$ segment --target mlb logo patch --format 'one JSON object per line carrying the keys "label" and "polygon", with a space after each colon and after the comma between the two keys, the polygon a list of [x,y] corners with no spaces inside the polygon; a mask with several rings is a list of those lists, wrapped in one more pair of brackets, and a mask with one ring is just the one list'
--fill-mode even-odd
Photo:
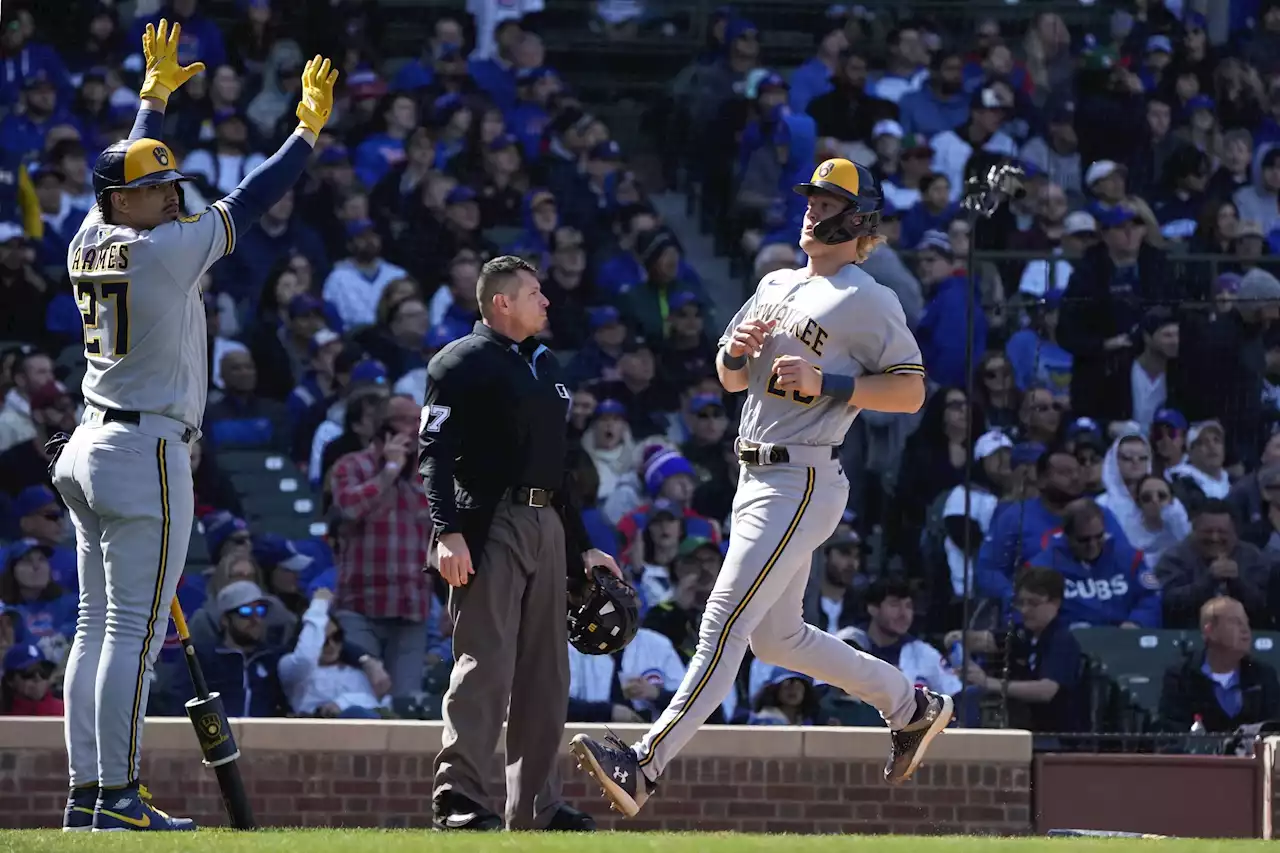
{"label": "mlb logo patch", "polygon": [[555,387],[558,393],[564,400],[571,400],[571,394],[564,383],[556,383]]}

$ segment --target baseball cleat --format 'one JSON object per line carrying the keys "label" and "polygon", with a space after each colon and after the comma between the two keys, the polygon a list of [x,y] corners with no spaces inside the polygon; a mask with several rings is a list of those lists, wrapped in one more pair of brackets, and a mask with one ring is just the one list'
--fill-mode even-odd
{"label": "baseball cleat", "polygon": [[63,832],[90,831],[93,827],[95,808],[99,792],[99,786],[95,783],[70,789],[64,815]]}
{"label": "baseball cleat", "polygon": [[906,781],[911,777],[922,761],[929,745],[936,736],[943,732],[953,717],[954,705],[952,697],[938,694],[923,688],[916,688],[918,710],[916,718],[903,729],[891,732],[891,754],[884,771],[885,781],[896,786]]}
{"label": "baseball cleat", "polygon": [[436,831],[495,831],[503,829],[504,823],[502,818],[469,798],[449,790],[441,792],[433,801],[432,810],[432,825]]}
{"label": "baseball cleat", "polygon": [[640,771],[637,755],[615,735],[607,735],[603,744],[583,735],[576,735],[571,742],[571,751],[578,760],[579,767],[600,785],[603,793],[610,801],[611,807],[629,818],[637,814],[650,795],[650,784]]}
{"label": "baseball cleat", "polygon": [[197,829],[196,823],[188,818],[174,818],[151,804],[151,796],[146,787],[135,783],[121,788],[101,788],[98,793],[92,828],[94,832],[151,831],[193,831]]}

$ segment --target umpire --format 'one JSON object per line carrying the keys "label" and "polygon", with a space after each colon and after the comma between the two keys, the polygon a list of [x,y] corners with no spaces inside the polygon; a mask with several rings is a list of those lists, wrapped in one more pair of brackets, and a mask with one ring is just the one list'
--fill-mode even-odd
{"label": "umpire", "polygon": [[[443,704],[444,743],[435,765],[433,823],[437,829],[594,830],[593,818],[561,802],[557,763],[566,721],[569,683],[566,619],[566,554],[581,555],[582,568],[600,564],[619,574],[611,556],[590,548],[578,511],[569,505],[567,417],[571,396],[554,355],[534,337],[547,326],[547,304],[535,268],[519,258],[503,255],[484,264],[476,286],[481,318],[471,333],[445,347],[430,360],[420,432],[419,458],[436,537],[429,563],[450,586],[448,609],[453,621],[453,670]],[[488,808],[486,779],[505,718],[507,722],[505,821]]]}

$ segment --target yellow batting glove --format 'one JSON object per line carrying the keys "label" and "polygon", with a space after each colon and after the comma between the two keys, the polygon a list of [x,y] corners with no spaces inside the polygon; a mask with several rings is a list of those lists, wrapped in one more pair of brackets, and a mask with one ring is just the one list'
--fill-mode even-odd
{"label": "yellow batting glove", "polygon": [[340,72],[335,68],[331,68],[331,62],[317,54],[314,58],[308,61],[302,73],[302,97],[296,111],[300,126],[318,135],[326,123],[332,111],[334,99],[334,88]]}
{"label": "yellow batting glove", "polygon": [[205,64],[198,62],[184,67],[178,63],[178,53],[181,25],[175,22],[169,31],[167,19],[160,19],[158,30],[151,24],[147,25],[143,38],[143,50],[146,63],[146,72],[140,93],[141,97],[157,99],[167,104],[170,95],[197,74],[205,70]]}

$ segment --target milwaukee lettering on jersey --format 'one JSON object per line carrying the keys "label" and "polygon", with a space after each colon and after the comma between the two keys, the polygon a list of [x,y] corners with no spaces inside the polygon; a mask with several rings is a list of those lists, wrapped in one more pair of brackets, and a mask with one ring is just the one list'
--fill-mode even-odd
{"label": "milwaukee lettering on jersey", "polygon": [[765,303],[756,306],[753,317],[765,322],[772,320],[778,321],[772,334],[788,333],[798,339],[817,356],[822,356],[822,346],[831,335],[814,320],[787,303]]}

